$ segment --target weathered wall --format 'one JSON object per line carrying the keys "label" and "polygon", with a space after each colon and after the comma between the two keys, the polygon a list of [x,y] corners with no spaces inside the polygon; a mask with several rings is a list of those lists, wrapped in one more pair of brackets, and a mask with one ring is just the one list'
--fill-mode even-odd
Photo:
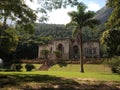
{"label": "weathered wall", "polygon": [[[49,56],[49,58],[53,59],[57,59],[56,58],[53,52],[57,50],[58,50],[58,45],[60,45],[61,44],[63,48],[62,51],[62,58],[65,59],[74,58],[75,56],[80,57],[79,55],[79,51],[77,55],[74,54],[73,48],[74,46],[78,46],[77,42],[74,40],[70,41],[72,40],[67,39],[65,40],[55,40],[51,43],[52,44],[44,45],[39,46],[38,58],[43,58],[43,55],[41,55],[41,50],[42,50],[46,49],[50,51]],[[99,47],[99,42],[95,41],[91,42],[83,42],[83,52],[84,58],[86,56],[85,52],[85,48],[92,49],[90,48],[95,48],[96,49],[96,53],[93,55],[98,58],[100,57],[100,47],[99,49],[100,45]]]}
{"label": "weathered wall", "polygon": [[62,44],[63,47],[62,58],[67,59],[69,59],[69,40],[57,40],[53,42],[53,51],[56,51],[58,49],[58,45],[61,44]]}
{"label": "weathered wall", "polygon": [[100,47],[99,49],[100,45],[99,47],[99,42],[93,41],[95,42],[84,42],[83,45],[83,53],[85,57],[85,48],[91,49],[95,48],[93,49],[96,49],[96,54],[95,52],[94,54],[92,49],[93,56],[99,58],[100,56]]}
{"label": "weathered wall", "polygon": [[[39,45],[38,56],[38,58],[43,58],[43,55],[41,53],[42,50],[49,50],[51,53],[51,50],[52,44],[47,44],[49,45]],[[50,57],[50,56],[51,55],[47,56]]]}

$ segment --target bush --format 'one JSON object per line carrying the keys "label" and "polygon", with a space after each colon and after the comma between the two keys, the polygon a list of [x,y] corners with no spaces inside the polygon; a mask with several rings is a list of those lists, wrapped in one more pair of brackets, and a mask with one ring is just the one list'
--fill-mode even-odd
{"label": "bush", "polygon": [[61,60],[57,61],[57,64],[61,67],[66,67],[67,65],[67,64],[64,60],[60,59]]}
{"label": "bush", "polygon": [[116,57],[112,58],[108,64],[110,67],[113,73],[119,73],[120,75],[120,57]]}
{"label": "bush", "polygon": [[26,71],[30,71],[36,67],[32,64],[27,64],[25,65]]}
{"label": "bush", "polygon": [[22,69],[22,65],[20,64],[16,64],[15,66],[15,70],[18,71],[20,71]]}
{"label": "bush", "polygon": [[61,55],[61,51],[59,50],[55,50],[57,51],[53,51],[53,52],[58,59]]}
{"label": "bush", "polygon": [[43,50],[42,49],[41,54],[44,55],[44,58],[47,59],[49,54],[49,50]]}
{"label": "bush", "polygon": [[120,74],[120,65],[119,65],[116,70],[117,70],[117,73]]}

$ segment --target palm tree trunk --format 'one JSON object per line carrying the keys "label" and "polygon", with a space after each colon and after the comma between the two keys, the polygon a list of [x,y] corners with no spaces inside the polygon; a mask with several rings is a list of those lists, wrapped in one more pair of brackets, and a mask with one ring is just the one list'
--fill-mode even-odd
{"label": "palm tree trunk", "polygon": [[80,44],[80,60],[81,68],[81,72],[84,73],[84,69],[83,64],[84,63],[83,60],[83,50],[82,41]]}
{"label": "palm tree trunk", "polygon": [[79,46],[80,56],[80,72],[84,73],[84,68],[83,63],[84,65],[83,58],[83,50],[82,37],[82,32],[81,30],[78,34],[78,39],[77,37]]}

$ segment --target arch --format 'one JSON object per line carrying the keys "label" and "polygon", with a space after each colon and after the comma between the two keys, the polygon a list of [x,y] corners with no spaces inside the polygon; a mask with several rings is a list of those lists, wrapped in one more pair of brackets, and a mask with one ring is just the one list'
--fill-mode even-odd
{"label": "arch", "polygon": [[79,53],[79,49],[78,45],[74,45],[73,48],[73,55],[74,59],[79,59],[80,55]]}
{"label": "arch", "polygon": [[60,57],[63,57],[64,49],[63,43],[62,45],[61,43],[57,45],[59,46],[57,48],[61,53]]}
{"label": "arch", "polygon": [[64,53],[64,48],[62,44],[58,44],[58,50],[62,51],[60,52],[63,53]]}

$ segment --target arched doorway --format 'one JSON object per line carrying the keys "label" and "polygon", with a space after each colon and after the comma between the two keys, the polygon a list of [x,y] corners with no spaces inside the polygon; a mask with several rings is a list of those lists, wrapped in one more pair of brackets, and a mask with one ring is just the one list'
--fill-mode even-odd
{"label": "arched doorway", "polygon": [[74,57],[73,55],[74,59],[78,59],[80,55],[79,54],[79,49],[77,45],[73,46],[73,53]]}
{"label": "arched doorway", "polygon": [[58,49],[61,53],[61,57],[62,57],[64,52],[64,48],[62,44],[58,44]]}

